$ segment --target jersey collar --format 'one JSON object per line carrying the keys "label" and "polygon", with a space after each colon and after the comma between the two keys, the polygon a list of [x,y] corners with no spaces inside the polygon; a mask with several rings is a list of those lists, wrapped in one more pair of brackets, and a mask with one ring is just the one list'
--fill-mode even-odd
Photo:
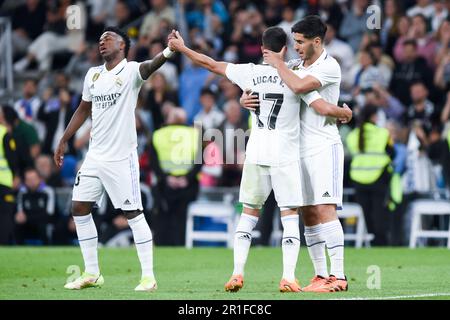
{"label": "jersey collar", "polygon": [[125,57],[123,60],[112,69],[108,71],[106,67],[106,62],[103,66],[103,71],[107,73],[115,74],[116,75],[120,73],[123,69],[125,66],[127,62],[127,60]]}
{"label": "jersey collar", "polygon": [[307,67],[303,67],[304,61],[301,62],[300,67],[306,70],[307,70],[318,65],[324,61],[328,56],[328,54],[325,48],[323,48],[323,52],[322,53],[319,57],[314,63]]}

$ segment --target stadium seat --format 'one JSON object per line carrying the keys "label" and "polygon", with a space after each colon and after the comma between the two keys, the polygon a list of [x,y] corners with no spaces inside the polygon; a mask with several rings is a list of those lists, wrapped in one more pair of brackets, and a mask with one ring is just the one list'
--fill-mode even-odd
{"label": "stadium seat", "polygon": [[447,239],[447,248],[450,248],[450,222],[448,230],[422,230],[422,216],[427,215],[450,215],[450,201],[440,200],[430,200],[423,199],[419,200],[416,200],[411,203],[412,225],[411,228],[409,248],[416,248],[418,238],[442,238]]}
{"label": "stadium seat", "polygon": [[[234,234],[235,214],[235,210],[234,206],[228,203],[213,201],[195,201],[189,205],[187,214],[186,233],[186,248],[192,248],[195,241],[203,241],[226,242],[228,248],[232,248]],[[205,217],[219,220],[226,225],[226,229],[222,231],[218,230],[214,231],[206,231],[194,230],[194,217]]]}
{"label": "stadium seat", "polygon": [[370,241],[374,239],[374,235],[367,233],[367,230],[365,221],[362,207],[358,203],[346,202],[342,204],[342,210],[337,210],[339,219],[353,218],[357,218],[356,227],[356,233],[344,233],[344,240],[349,241],[355,241],[355,248],[361,248],[364,242],[366,247],[370,247]]}

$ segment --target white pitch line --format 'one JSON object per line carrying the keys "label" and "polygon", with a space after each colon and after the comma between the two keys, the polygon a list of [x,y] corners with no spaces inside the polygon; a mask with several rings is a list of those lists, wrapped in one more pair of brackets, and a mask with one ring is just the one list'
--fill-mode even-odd
{"label": "white pitch line", "polygon": [[445,296],[449,296],[450,298],[450,293],[434,293],[432,294],[427,294],[409,295],[397,296],[377,297],[362,297],[348,298],[330,299],[333,300],[391,300],[402,299],[419,298],[434,297]]}

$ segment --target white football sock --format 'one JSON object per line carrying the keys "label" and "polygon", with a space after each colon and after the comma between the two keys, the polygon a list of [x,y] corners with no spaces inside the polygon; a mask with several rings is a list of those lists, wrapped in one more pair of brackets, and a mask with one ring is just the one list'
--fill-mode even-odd
{"label": "white football sock", "polygon": [[244,269],[248,255],[251,244],[252,237],[251,233],[258,221],[258,217],[242,213],[235,233],[234,244],[234,268],[233,275],[244,275]]}
{"label": "white football sock", "polygon": [[324,277],[328,277],[327,264],[325,246],[325,239],[321,231],[322,224],[318,224],[313,226],[305,226],[305,238],[308,249],[309,254],[315,270],[316,275]]}
{"label": "white football sock", "polygon": [[330,275],[334,275],[339,279],[345,279],[344,270],[344,235],[343,231],[342,226],[338,219],[333,221],[322,224],[322,228],[321,232],[324,235],[328,252],[328,255],[330,259]]}
{"label": "white football sock", "polygon": [[89,214],[85,216],[73,216],[79,243],[82,252],[83,258],[85,265],[85,272],[97,275],[101,272],[99,270],[97,249],[98,245],[98,236],[96,227],[93,219],[92,214]]}
{"label": "white football sock", "polygon": [[135,244],[140,262],[142,271],[142,277],[147,277],[154,278],[153,267],[153,245],[152,234],[148,224],[143,213],[136,217],[132,219],[128,219],[128,223],[132,231]]}
{"label": "white football sock", "polygon": [[283,229],[282,249],[283,257],[283,274],[282,278],[290,282],[295,282],[295,271],[297,263],[300,246],[299,216],[297,215],[290,215],[282,217],[281,218]]}

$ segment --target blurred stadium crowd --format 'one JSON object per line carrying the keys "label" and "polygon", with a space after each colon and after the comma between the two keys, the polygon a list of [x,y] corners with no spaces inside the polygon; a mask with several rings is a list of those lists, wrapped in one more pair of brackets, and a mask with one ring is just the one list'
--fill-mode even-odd
{"label": "blurred stadium crowd", "polygon": [[[324,47],[340,64],[342,70],[341,103],[346,102],[354,109],[355,121],[339,127],[343,140],[354,126],[360,110],[369,104],[378,107],[377,125],[388,128],[395,143],[394,171],[402,174],[404,202],[392,212],[396,232],[386,244],[403,246],[407,227],[407,205],[409,201],[424,196],[447,197],[450,180],[450,49],[450,1],[412,0],[399,1],[339,0],[307,0],[299,1],[277,0],[246,1],[226,0],[88,0],[84,1],[57,0],[0,1],[1,16],[11,17],[13,32],[12,42],[15,91],[13,102],[3,101],[0,121],[14,137],[17,148],[16,177],[13,188],[17,192],[13,231],[7,238],[3,233],[3,243],[72,244],[76,238],[75,229],[60,191],[73,185],[77,170],[88,148],[90,123],[86,123],[70,142],[62,170],[56,170],[52,160],[53,151],[80,100],[84,76],[90,67],[102,64],[97,42],[105,26],[117,26],[125,30],[133,41],[127,60],[145,61],[165,49],[167,36],[174,27],[184,36],[187,45],[216,59],[234,63],[261,62],[260,40],[262,33],[268,26],[281,26],[289,35],[291,26],[308,14],[320,15],[328,26]],[[188,203],[196,199],[200,189],[211,187],[239,187],[242,165],[214,163],[194,166],[186,176],[175,178],[162,172],[150,143],[153,132],[167,124],[191,124],[200,120],[205,128],[215,128],[224,132],[223,159],[230,153],[242,160],[245,149],[233,146],[233,137],[225,134],[227,128],[248,130],[248,112],[239,105],[240,89],[229,81],[194,65],[178,54],[161,67],[145,84],[141,91],[136,114],[142,184],[146,210],[157,244],[184,245],[184,222]],[[102,244],[107,244],[119,231],[127,228],[126,219],[116,214],[110,203],[100,209],[96,216]],[[81,11],[81,29],[68,30],[66,26],[66,10],[69,5],[77,5]],[[368,30],[366,22],[370,15],[366,10],[371,3],[381,7],[381,29]],[[287,59],[295,59],[297,55],[290,39]],[[179,236],[167,237],[167,230],[179,230]],[[344,188],[351,188],[351,182],[346,174]],[[162,188],[157,181],[162,179],[166,182]],[[351,160],[347,153],[346,171]]]}

